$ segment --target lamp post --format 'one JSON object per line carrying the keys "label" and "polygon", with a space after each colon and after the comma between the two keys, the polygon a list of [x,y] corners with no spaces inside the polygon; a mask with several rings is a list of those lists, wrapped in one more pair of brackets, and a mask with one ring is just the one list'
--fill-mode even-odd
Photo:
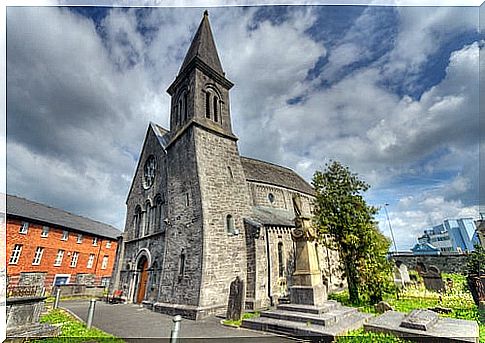
{"label": "lamp post", "polygon": [[395,251],[395,253],[397,253],[397,249],[391,224],[388,213],[387,209],[388,208],[386,207],[390,205],[388,203],[384,204],[384,208],[386,215],[392,239]]}

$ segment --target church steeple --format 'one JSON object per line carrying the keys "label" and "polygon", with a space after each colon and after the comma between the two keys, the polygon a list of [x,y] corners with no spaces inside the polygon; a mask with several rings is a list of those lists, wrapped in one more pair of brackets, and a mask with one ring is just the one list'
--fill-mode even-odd
{"label": "church steeple", "polygon": [[177,76],[167,91],[172,97],[171,106],[170,130],[175,140],[193,124],[217,134],[233,139],[237,139],[232,132],[230,113],[229,92],[233,85],[225,76],[212,34],[207,11],[205,11],[202,19],[193,39]]}
{"label": "church steeple", "polygon": [[193,39],[179,72],[180,75],[194,59],[198,59],[218,73],[222,75],[224,74],[213,37],[208,17],[208,12],[206,9],[198,29]]}

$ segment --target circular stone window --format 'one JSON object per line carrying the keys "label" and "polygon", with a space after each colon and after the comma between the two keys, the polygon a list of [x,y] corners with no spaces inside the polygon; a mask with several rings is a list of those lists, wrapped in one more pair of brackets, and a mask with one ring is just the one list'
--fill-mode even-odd
{"label": "circular stone window", "polygon": [[268,199],[270,203],[273,203],[275,199],[274,195],[271,193],[268,194]]}
{"label": "circular stone window", "polygon": [[146,160],[145,162],[144,169],[144,187],[147,188],[151,187],[154,181],[156,170],[156,161],[154,156],[150,155]]}

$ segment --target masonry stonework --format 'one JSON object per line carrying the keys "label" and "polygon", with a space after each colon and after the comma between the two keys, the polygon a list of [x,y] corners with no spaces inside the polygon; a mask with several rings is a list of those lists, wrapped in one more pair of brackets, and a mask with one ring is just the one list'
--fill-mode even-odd
{"label": "masonry stonework", "polygon": [[[199,319],[218,311],[223,311],[227,305],[231,281],[238,277],[246,283],[246,308],[257,309],[267,307],[288,296],[294,265],[294,245],[291,235],[294,223],[292,196],[298,194],[302,198],[304,214],[311,215],[314,189],[292,170],[281,166],[240,156],[236,137],[232,130],[230,110],[229,91],[233,85],[225,76],[215,46],[207,15],[204,15],[177,77],[167,90],[171,97],[170,118],[170,131],[153,123],[149,125],[127,201],[127,213],[123,245],[119,250],[117,266],[114,275],[115,287],[125,290],[129,302],[141,303],[154,310],[169,314],[179,314],[192,319]],[[322,256],[322,272],[331,279],[329,290],[342,283],[337,271],[339,262],[334,253],[319,246]]]}

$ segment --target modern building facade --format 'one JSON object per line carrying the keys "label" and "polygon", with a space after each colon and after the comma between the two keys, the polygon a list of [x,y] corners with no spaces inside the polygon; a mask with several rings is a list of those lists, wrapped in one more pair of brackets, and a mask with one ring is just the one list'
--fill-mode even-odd
{"label": "modern building facade", "polygon": [[[149,124],[137,167],[127,199],[127,212],[124,236],[114,276],[114,287],[124,291],[129,301],[143,304],[157,311],[182,314],[187,318],[199,319],[226,307],[231,283],[237,276],[245,282],[246,307],[255,309],[267,306],[288,294],[294,267],[294,243],[291,236],[295,216],[291,197],[297,195],[302,199],[304,215],[310,215],[315,191],[306,181],[290,169],[266,162],[240,156],[237,143],[238,139],[232,130],[229,91],[233,85],[226,77],[216,50],[207,13],[205,13],[177,76],[168,89],[171,98],[170,131],[153,123]],[[345,282],[340,271],[337,252],[317,245],[320,267],[329,291],[343,287]]]}
{"label": "modern building facade", "polygon": [[120,231],[111,226],[55,208],[15,196],[6,195],[7,209],[6,233],[7,279],[9,285],[28,284],[30,278],[43,279],[45,288],[49,290],[55,285],[69,284],[108,285],[110,281],[117,249],[117,239],[121,235]]}
{"label": "modern building facade", "polygon": [[459,219],[447,219],[441,224],[432,227],[432,228],[424,230],[424,234],[418,238],[418,243],[422,244],[427,243],[443,252],[470,252],[474,250],[474,245],[479,243],[477,231],[474,220],[470,218],[461,218]]}

